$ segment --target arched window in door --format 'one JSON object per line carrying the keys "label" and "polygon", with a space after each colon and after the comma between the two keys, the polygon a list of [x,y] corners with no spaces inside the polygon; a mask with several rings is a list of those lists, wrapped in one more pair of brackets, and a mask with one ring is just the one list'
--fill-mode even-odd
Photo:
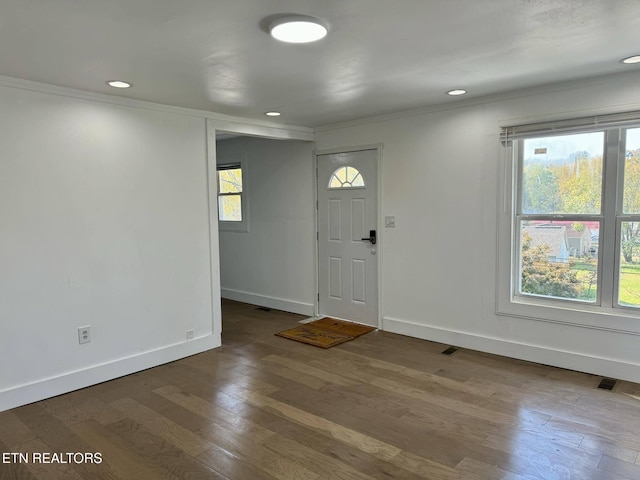
{"label": "arched window in door", "polygon": [[360,188],[365,187],[365,182],[360,172],[355,168],[351,166],[343,166],[334,171],[330,179],[328,189],[351,188]]}

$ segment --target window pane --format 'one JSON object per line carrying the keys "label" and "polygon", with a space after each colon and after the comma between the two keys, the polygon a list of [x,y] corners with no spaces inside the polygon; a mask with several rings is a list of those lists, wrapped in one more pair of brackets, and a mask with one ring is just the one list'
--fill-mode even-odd
{"label": "window pane", "polygon": [[622,222],[620,235],[621,243],[620,247],[621,256],[620,261],[618,303],[621,305],[640,307],[640,241],[639,237],[640,227],[640,222]]}
{"label": "window pane", "polygon": [[521,224],[521,247],[519,257],[520,286],[519,293],[555,298],[572,299],[590,302],[595,302],[597,297],[597,286],[599,222],[576,222],[566,221],[560,222],[528,221]]}
{"label": "window pane", "polygon": [[342,183],[334,173],[331,178],[330,184],[329,187],[331,189],[337,188],[341,188],[342,187]]}
{"label": "window pane", "polygon": [[523,144],[522,201],[522,214],[596,214],[601,212],[602,175],[604,140],[604,132],[589,133],[537,138],[524,140]]}
{"label": "window pane", "polygon": [[329,184],[329,189],[340,188],[361,187],[365,187],[365,183],[363,178],[359,171],[356,168],[349,166],[338,168],[332,175]]}
{"label": "window pane", "polygon": [[365,186],[364,181],[361,174],[359,172],[353,180],[352,183],[353,188],[354,187],[363,187]]}
{"label": "window pane", "polygon": [[640,128],[626,130],[626,140],[624,174],[623,213],[640,213]]}
{"label": "window pane", "polygon": [[218,197],[219,213],[219,220],[224,221],[235,221],[239,222],[242,221],[241,196],[239,195],[222,195]]}
{"label": "window pane", "polygon": [[239,168],[236,169],[220,170],[218,171],[219,185],[219,193],[242,193],[242,170]]}

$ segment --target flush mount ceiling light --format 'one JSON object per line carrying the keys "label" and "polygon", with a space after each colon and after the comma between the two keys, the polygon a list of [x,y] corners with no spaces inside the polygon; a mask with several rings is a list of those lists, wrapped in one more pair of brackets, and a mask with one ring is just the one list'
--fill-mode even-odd
{"label": "flush mount ceiling light", "polygon": [[270,111],[265,113],[266,116],[275,117],[277,117],[281,115],[281,113],[276,111]]}
{"label": "flush mount ceiling light", "polygon": [[622,59],[620,62],[624,64],[635,64],[640,63],[640,55],[635,55]]}
{"label": "flush mount ceiling light", "polygon": [[129,88],[133,85],[130,83],[118,80],[112,80],[105,83],[110,86],[116,88]]}
{"label": "flush mount ceiling light", "polygon": [[456,96],[463,95],[467,93],[467,91],[463,89],[455,89],[447,92],[448,95],[452,96]]}
{"label": "flush mount ceiling light", "polygon": [[328,31],[327,27],[314,17],[299,15],[281,17],[269,25],[269,31],[272,37],[283,42],[290,43],[307,43],[317,41],[325,37]]}

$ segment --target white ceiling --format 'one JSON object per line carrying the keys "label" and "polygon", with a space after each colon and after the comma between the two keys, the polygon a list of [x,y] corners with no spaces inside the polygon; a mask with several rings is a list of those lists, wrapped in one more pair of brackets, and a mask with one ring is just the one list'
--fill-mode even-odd
{"label": "white ceiling", "polygon": [[[628,66],[619,63],[620,58],[640,53],[640,0],[0,0],[0,75],[238,116],[265,119],[263,112],[276,109],[283,113],[278,122],[304,126],[316,126],[459,100],[444,94],[451,88],[467,88],[468,98],[554,82],[640,69],[640,65]],[[290,45],[273,40],[265,31],[270,17],[287,13],[312,14],[330,25],[330,35],[316,44]],[[104,84],[113,78],[133,82],[133,89],[116,91]]]}

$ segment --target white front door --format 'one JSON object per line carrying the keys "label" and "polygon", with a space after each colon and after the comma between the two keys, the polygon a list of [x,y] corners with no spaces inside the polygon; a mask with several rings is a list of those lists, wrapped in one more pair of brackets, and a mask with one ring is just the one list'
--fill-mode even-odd
{"label": "white front door", "polygon": [[378,151],[373,149],[350,152],[321,155],[317,155],[318,169],[318,224],[319,238],[318,242],[319,264],[319,314],[370,325],[378,327],[377,256],[378,242],[377,207],[377,193]]}

